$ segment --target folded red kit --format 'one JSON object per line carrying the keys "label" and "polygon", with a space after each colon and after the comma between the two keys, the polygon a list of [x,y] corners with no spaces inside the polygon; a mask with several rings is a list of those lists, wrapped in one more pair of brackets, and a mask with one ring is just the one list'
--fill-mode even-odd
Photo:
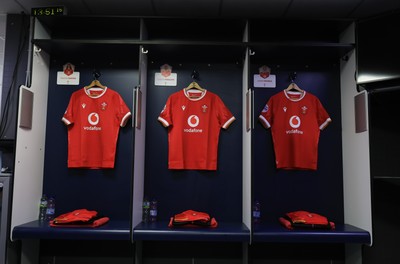
{"label": "folded red kit", "polygon": [[191,210],[187,210],[183,212],[178,214],[177,214],[170,218],[170,221],[168,225],[170,227],[186,226],[207,227],[217,227],[218,225],[217,221],[207,213]]}
{"label": "folded red kit", "polygon": [[102,216],[99,216],[97,211],[92,211],[85,209],[78,209],[73,211],[63,214],[55,218],[49,222],[50,226],[55,227],[97,227],[102,225],[108,222],[110,218]]}
{"label": "folded red kit", "polygon": [[287,213],[282,217],[279,218],[280,223],[284,226],[289,229],[335,229],[335,225],[334,222],[329,221],[328,218],[319,214],[306,211],[292,211],[294,212]]}

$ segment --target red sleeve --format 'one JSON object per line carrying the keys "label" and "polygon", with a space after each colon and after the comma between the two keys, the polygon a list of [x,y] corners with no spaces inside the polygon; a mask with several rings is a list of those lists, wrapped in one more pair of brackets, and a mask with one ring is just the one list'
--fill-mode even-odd
{"label": "red sleeve", "polygon": [[272,104],[273,102],[272,97],[266,104],[262,110],[259,116],[259,119],[262,124],[265,128],[270,128],[272,124]]}
{"label": "red sleeve", "polygon": [[318,98],[317,99],[317,117],[318,123],[320,130],[322,130],[326,127],[327,127],[330,122],[332,121],[327,112]]}
{"label": "red sleeve", "polygon": [[235,122],[235,118],[231,112],[226,106],[223,102],[220,97],[217,96],[216,98],[218,106],[219,106],[218,111],[218,119],[220,124],[222,128],[226,129],[231,125],[234,120]]}
{"label": "red sleeve", "polygon": [[62,120],[66,125],[70,125],[70,124],[74,123],[74,114],[73,107],[75,104],[75,93],[73,93],[70,98],[69,103],[66,110],[63,115]]}
{"label": "red sleeve", "polygon": [[117,99],[118,97],[118,105],[119,105],[118,109],[117,118],[121,127],[124,127],[131,116],[131,114],[130,110],[125,103],[122,98],[118,93]]}
{"label": "red sleeve", "polygon": [[168,126],[172,125],[171,110],[171,97],[169,97],[165,105],[158,118],[158,121],[161,122],[164,127],[168,127]]}

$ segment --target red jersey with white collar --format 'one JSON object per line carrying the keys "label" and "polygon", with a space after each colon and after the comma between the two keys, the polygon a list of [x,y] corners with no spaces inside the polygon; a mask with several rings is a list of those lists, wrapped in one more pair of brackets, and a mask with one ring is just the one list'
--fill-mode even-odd
{"label": "red jersey with white collar", "polygon": [[184,89],[171,95],[168,99],[164,108],[158,118],[163,125],[168,128],[168,138],[169,146],[168,169],[186,169],[217,170],[217,154],[220,128],[226,129],[235,119],[235,118],[219,97],[210,91],[188,90]]}
{"label": "red jersey with white collar", "polygon": [[63,116],[62,120],[68,127],[68,168],[75,168],[81,167],[89,168],[113,168],[115,159],[117,141],[120,127],[124,126],[131,116],[131,112],[119,94],[115,91],[107,87],[103,89],[97,87],[88,89],[83,88],[74,92],[70,98],[69,104]]}
{"label": "red jersey with white collar", "polygon": [[293,92],[284,90],[272,96],[267,103],[258,118],[266,128],[271,128],[277,168],[288,169],[304,169],[317,170],[318,146],[320,131],[324,129],[331,121],[328,114],[317,97],[305,91],[301,92]]}

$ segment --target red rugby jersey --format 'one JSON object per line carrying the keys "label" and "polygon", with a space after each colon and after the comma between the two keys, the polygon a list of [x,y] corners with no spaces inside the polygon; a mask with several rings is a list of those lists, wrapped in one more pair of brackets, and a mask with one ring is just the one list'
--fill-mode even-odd
{"label": "red rugby jersey", "polygon": [[120,127],[124,126],[131,116],[131,112],[119,94],[115,91],[109,88],[93,88],[87,89],[83,88],[76,91],[71,95],[69,103],[62,120],[68,127],[68,168],[113,168],[115,160],[116,146]]}
{"label": "red rugby jersey", "polygon": [[301,93],[288,91],[285,90],[274,95],[270,98],[258,118],[266,128],[271,128],[277,168],[286,169],[304,169],[317,170],[318,146],[320,131],[324,129],[331,121],[328,114],[317,97],[305,91]]}
{"label": "red rugby jersey", "polygon": [[168,127],[168,141],[169,145],[168,158],[168,169],[186,169],[217,170],[217,154],[220,129],[222,128],[226,129],[235,119],[229,109],[225,106],[220,97],[210,91],[188,90],[184,89],[170,95],[158,119],[165,127]]}

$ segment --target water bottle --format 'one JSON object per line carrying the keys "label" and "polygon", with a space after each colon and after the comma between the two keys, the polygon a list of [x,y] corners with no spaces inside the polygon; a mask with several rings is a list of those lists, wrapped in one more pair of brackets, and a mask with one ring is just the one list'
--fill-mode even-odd
{"label": "water bottle", "polygon": [[157,212],[158,214],[157,205],[158,205],[157,200],[153,199],[150,204],[150,222],[153,222],[157,221]]}
{"label": "water bottle", "polygon": [[256,224],[261,222],[261,205],[259,201],[257,199],[254,203],[253,208],[253,223],[255,223]]}
{"label": "water bottle", "polygon": [[53,220],[55,216],[55,199],[52,197],[48,199],[47,205],[46,216],[46,220],[49,221]]}
{"label": "water bottle", "polygon": [[47,204],[48,202],[46,194],[43,194],[40,200],[39,217],[39,221],[44,221],[46,220],[46,216]]}
{"label": "water bottle", "polygon": [[143,201],[143,207],[142,218],[143,222],[147,223],[149,221],[150,213],[150,201],[145,197]]}

